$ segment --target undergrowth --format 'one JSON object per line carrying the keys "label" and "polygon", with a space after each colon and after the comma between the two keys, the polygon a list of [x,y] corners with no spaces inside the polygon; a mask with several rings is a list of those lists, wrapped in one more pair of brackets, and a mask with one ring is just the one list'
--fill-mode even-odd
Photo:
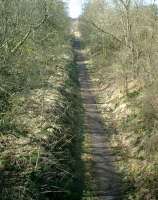
{"label": "undergrowth", "polygon": [[[42,87],[36,88],[23,92],[18,92],[7,101],[10,106],[5,112],[1,112],[0,143],[0,149],[1,153],[0,158],[0,199],[5,200],[25,199],[26,200],[36,199],[40,200],[53,199],[69,199],[76,200],[81,198],[83,187],[82,173],[83,169],[81,159],[80,157],[82,136],[82,120],[81,115],[82,111],[77,74],[77,68],[72,59],[65,64],[65,66],[56,71],[56,77],[50,77]],[[56,78],[56,81],[51,81],[51,78]]]}
{"label": "undergrowth", "polygon": [[98,104],[104,120],[105,127],[108,127],[108,140],[112,147],[114,154],[118,157],[118,161],[116,164],[117,168],[122,175],[124,196],[123,199],[136,200],[154,200],[158,199],[158,192],[157,190],[158,186],[157,181],[158,177],[157,146],[157,133],[156,129],[157,125],[157,116],[155,108],[151,105],[152,101],[147,100],[145,94],[147,92],[145,88],[140,89],[136,87],[134,89],[132,88],[128,96],[120,92],[120,85],[112,79],[110,85],[107,79],[100,79],[100,74],[106,73],[103,68],[97,69],[95,65],[89,64],[89,70],[92,71],[91,75],[97,88],[101,88],[105,85],[106,89],[105,92],[99,91],[97,93]]}

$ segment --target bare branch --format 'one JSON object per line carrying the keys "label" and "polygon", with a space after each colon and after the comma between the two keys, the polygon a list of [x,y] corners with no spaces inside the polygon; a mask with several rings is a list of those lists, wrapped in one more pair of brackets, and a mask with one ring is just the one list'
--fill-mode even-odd
{"label": "bare branch", "polygon": [[122,43],[122,40],[121,40],[111,33],[108,32],[103,29],[96,24],[92,21],[84,20],[90,24],[92,24],[96,29],[105,34],[110,36],[114,39],[120,43]]}
{"label": "bare branch", "polygon": [[47,19],[48,17],[49,16],[45,15],[44,19],[37,25],[29,29],[29,30],[24,36],[22,40],[18,42],[16,46],[11,50],[11,53],[15,53],[25,42],[29,36],[32,32],[33,30],[37,30]]}

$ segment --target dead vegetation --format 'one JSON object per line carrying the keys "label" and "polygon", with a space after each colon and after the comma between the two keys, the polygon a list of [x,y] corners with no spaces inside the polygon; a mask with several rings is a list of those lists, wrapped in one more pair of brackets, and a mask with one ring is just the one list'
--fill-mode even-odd
{"label": "dead vegetation", "polygon": [[89,68],[93,81],[96,86],[96,93],[98,97],[99,108],[103,115],[105,125],[108,129],[109,135],[109,141],[115,152],[120,158],[118,164],[118,168],[122,174],[125,184],[125,195],[124,199],[143,200],[156,200],[158,197],[157,187],[158,169],[157,157],[158,159],[157,148],[157,98],[157,72],[156,68],[157,64],[157,33],[158,29],[157,24],[157,5],[154,3],[146,5],[137,1],[117,1],[110,3],[102,1],[91,1],[85,5],[85,10],[83,15],[80,19],[80,28],[85,49],[89,58]]}
{"label": "dead vegetation", "polygon": [[[70,21],[65,11],[65,6],[63,2],[54,0],[55,1],[32,1],[18,0],[7,1],[0,1],[0,69],[0,171],[0,199],[6,200],[56,199],[74,199],[78,199],[82,190],[82,185],[81,172],[76,170],[76,166],[80,166],[82,172],[82,167],[80,161],[80,131],[80,114],[82,111],[78,89],[77,74],[77,69],[75,65],[71,45],[71,38],[69,34]],[[81,185],[78,189],[79,184]]]}

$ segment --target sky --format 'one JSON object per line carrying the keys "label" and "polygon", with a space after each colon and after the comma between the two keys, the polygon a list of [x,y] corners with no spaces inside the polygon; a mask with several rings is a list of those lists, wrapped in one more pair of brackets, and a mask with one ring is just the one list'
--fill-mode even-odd
{"label": "sky", "polygon": [[75,18],[79,17],[80,13],[81,15],[82,7],[82,1],[84,0],[64,0],[68,3],[68,7],[69,15],[70,17]]}

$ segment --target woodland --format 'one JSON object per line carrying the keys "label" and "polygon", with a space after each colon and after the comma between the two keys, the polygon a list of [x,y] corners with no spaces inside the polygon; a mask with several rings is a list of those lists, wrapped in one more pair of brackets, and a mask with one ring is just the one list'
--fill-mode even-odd
{"label": "woodland", "polygon": [[112,147],[115,154],[120,156],[120,160],[116,165],[123,177],[124,185],[125,199],[140,200],[158,199],[158,135],[157,131],[158,125],[158,72],[157,68],[158,64],[158,13],[157,2],[153,1],[147,4],[143,1],[121,0],[117,0],[112,2],[102,0],[98,1],[93,0],[87,3],[80,21],[80,27],[83,43],[83,48],[85,48],[87,56],[89,57],[88,68],[98,89],[97,95],[97,99],[99,103],[99,109],[102,114],[104,123],[109,130],[109,135],[108,140]]}
{"label": "woodland", "polygon": [[[92,180],[85,180],[93,167],[92,158],[82,156],[84,152],[89,153],[84,117],[86,110],[84,106],[80,84],[80,64],[78,64],[78,55],[82,54],[86,70],[95,89],[95,93],[97,108],[100,114],[105,131],[106,142],[118,160],[114,165],[122,180],[122,196],[113,198],[117,200],[158,200],[158,81],[158,9],[156,1],[146,2],[135,0],[94,0],[84,1],[82,15],[77,19],[71,19],[68,15],[66,1],[58,0],[0,0],[0,200],[103,200],[99,197],[85,197],[85,189],[90,187]],[[80,45],[75,46],[76,40]]]}

